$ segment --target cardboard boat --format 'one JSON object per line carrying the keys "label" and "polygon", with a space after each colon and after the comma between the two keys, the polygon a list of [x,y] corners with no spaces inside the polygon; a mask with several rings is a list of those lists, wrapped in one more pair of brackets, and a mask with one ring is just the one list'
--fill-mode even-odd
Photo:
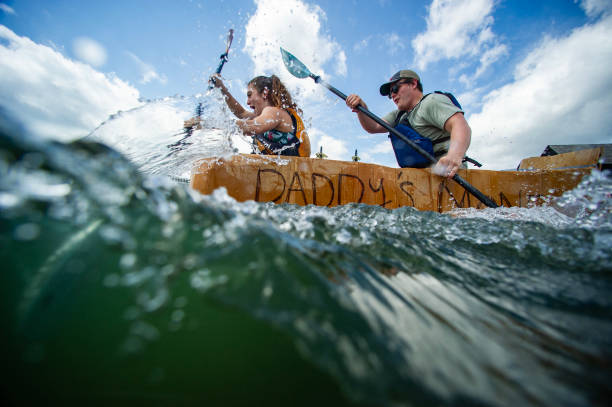
{"label": "cardboard boat", "polygon": [[[189,186],[203,194],[211,194],[216,188],[225,187],[229,195],[241,202],[251,200],[259,202],[287,203],[302,205],[334,206],[355,203],[381,206],[390,209],[406,206],[410,206],[420,210],[444,212],[459,208],[485,208],[483,204],[454,181],[436,175],[429,169],[393,168],[367,163],[296,157],[249,155],[236,155],[224,158],[208,158],[198,161],[193,167]],[[529,207],[540,205],[576,187],[583,177],[597,167],[604,149],[596,148],[547,157],[535,157],[524,159],[516,171],[500,171],[473,169],[460,170],[459,175],[498,204],[505,207]]]}

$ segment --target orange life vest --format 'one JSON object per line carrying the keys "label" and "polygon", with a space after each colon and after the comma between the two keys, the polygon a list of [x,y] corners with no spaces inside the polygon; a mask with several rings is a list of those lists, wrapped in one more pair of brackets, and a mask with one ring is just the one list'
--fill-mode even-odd
{"label": "orange life vest", "polygon": [[[303,157],[309,157],[311,151],[310,142],[302,120],[295,109],[289,108],[285,108],[291,117],[294,129],[293,134],[297,139],[297,148],[298,156]],[[274,151],[268,146],[267,146],[255,136],[254,140],[257,147],[262,154],[275,155]]]}

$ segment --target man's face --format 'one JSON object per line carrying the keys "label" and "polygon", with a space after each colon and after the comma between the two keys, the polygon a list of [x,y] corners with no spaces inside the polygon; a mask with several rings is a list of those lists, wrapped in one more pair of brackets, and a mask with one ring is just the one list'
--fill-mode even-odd
{"label": "man's face", "polygon": [[390,87],[390,92],[389,96],[397,106],[399,110],[407,110],[411,107],[410,104],[416,84],[412,80],[401,79],[396,82]]}

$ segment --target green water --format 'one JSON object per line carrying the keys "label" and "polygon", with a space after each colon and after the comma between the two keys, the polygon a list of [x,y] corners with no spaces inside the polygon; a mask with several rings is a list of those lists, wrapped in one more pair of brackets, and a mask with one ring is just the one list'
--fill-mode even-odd
{"label": "green water", "polygon": [[205,198],[168,179],[143,175],[125,158],[102,145],[86,142],[65,145],[29,138],[13,128],[0,135],[0,291],[3,367],[2,392],[9,405],[434,405],[607,405],[611,394],[612,296],[612,231],[609,177],[598,173],[551,208],[464,211],[451,216],[405,208],[392,211],[361,205],[327,208],[235,202],[221,190]]}

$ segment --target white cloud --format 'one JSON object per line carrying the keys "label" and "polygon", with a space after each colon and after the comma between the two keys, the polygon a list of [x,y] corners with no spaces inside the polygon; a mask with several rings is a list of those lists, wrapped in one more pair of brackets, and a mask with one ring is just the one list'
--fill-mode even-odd
{"label": "white cloud", "polygon": [[336,57],[335,71],[342,76],[346,76],[347,72],[346,57],[346,55],[344,51],[339,51]]}
{"label": "white cloud", "polygon": [[11,14],[16,15],[16,14],[13,8],[4,3],[0,3],[0,10],[7,14]]}
{"label": "white cloud", "polygon": [[339,138],[330,136],[318,129],[312,127],[308,129],[308,133],[311,143],[311,156],[314,157],[320,150],[322,146],[323,149],[323,153],[326,154],[328,159],[341,160],[350,160],[350,154],[345,142]]}
{"label": "white cloud", "polygon": [[383,138],[381,135],[377,135],[380,137],[379,143],[375,144],[373,148],[368,150],[368,153],[371,154],[389,153],[393,153],[393,148],[391,143],[388,137]]}
{"label": "white cloud", "polygon": [[20,37],[5,26],[0,25],[0,106],[13,118],[25,126],[29,131],[40,136],[66,140],[70,140],[87,134],[111,114],[132,108],[140,104],[138,90],[114,76],[105,75],[84,64],[68,59],[50,47],[38,44],[25,37]]}
{"label": "white cloud", "polygon": [[397,33],[394,32],[383,36],[383,42],[387,51],[391,55],[396,55],[400,51],[404,51],[405,47],[404,41],[401,38]]}
{"label": "white cloud", "polygon": [[326,16],[323,10],[317,5],[310,5],[300,0],[255,0],[257,7],[255,14],[250,18],[246,26],[246,38],[244,50],[249,54],[254,64],[253,76],[265,74],[276,74],[295,95],[297,99],[321,99],[325,91],[311,80],[294,78],[285,68],[282,61],[279,46],[292,53],[313,72],[324,77],[328,76],[323,67],[332,62],[334,71],[337,75],[346,75],[346,56],[340,45],[322,32],[322,22],[326,20]]}
{"label": "white cloud", "polygon": [[508,49],[506,45],[500,44],[486,50],[482,54],[480,58],[480,65],[475,74],[474,77],[475,78],[479,77],[490,65],[496,61],[502,56],[508,54]]}
{"label": "white cloud", "polygon": [[392,146],[386,134],[378,134],[374,136],[377,138],[371,142],[372,147],[358,151],[360,157],[362,162],[374,162],[378,164],[393,167],[398,167]]}
{"label": "white cloud", "polygon": [[145,84],[155,80],[163,84],[167,84],[167,76],[158,74],[154,66],[144,62],[139,57],[129,51],[125,51],[128,55],[137,65],[140,71],[141,75],[140,83]]}
{"label": "white cloud", "polygon": [[444,59],[456,59],[468,57],[476,57],[486,54],[486,58],[480,61],[481,65],[478,69],[477,76],[481,74],[486,68],[506,52],[505,46],[499,44],[497,39],[491,28],[493,21],[491,14],[493,10],[494,0],[434,0],[429,8],[429,14],[427,18],[427,31],[420,34],[411,42],[415,52],[415,63],[419,69],[425,69],[428,64]]}
{"label": "white cloud", "polygon": [[609,0],[575,0],[575,4],[579,2],[585,13],[589,17],[594,18],[598,16],[603,13],[608,15],[612,10],[612,2]]}
{"label": "white cloud", "polygon": [[386,134],[377,134],[373,135],[368,135],[369,140],[368,145],[372,147],[362,150],[357,151],[363,162],[375,162],[379,164],[390,166],[396,166],[395,158],[391,142]]}
{"label": "white cloud", "polygon": [[572,31],[567,37],[546,38],[522,61],[515,67],[514,82],[490,93],[485,98],[482,111],[467,118],[473,130],[472,146],[467,154],[479,160],[483,160],[489,168],[515,168],[521,159],[530,156],[539,156],[548,144],[612,143],[612,74],[609,65],[612,60],[612,16]]}
{"label": "white cloud", "polygon": [[78,37],[73,42],[73,50],[76,57],[80,60],[94,67],[102,66],[106,62],[107,56],[105,48],[101,44],[90,38],[84,37]]}
{"label": "white cloud", "polygon": [[497,61],[500,57],[508,54],[508,50],[506,46],[502,44],[490,48],[482,53],[479,59],[480,64],[476,71],[471,75],[464,74],[460,76],[459,80],[463,83],[465,87],[469,87],[473,85],[474,81],[480,77],[486,70],[490,65]]}
{"label": "white cloud", "polygon": [[353,51],[358,52],[360,52],[364,50],[368,45],[370,40],[371,40],[371,36],[369,36],[359,41],[353,45]]}

